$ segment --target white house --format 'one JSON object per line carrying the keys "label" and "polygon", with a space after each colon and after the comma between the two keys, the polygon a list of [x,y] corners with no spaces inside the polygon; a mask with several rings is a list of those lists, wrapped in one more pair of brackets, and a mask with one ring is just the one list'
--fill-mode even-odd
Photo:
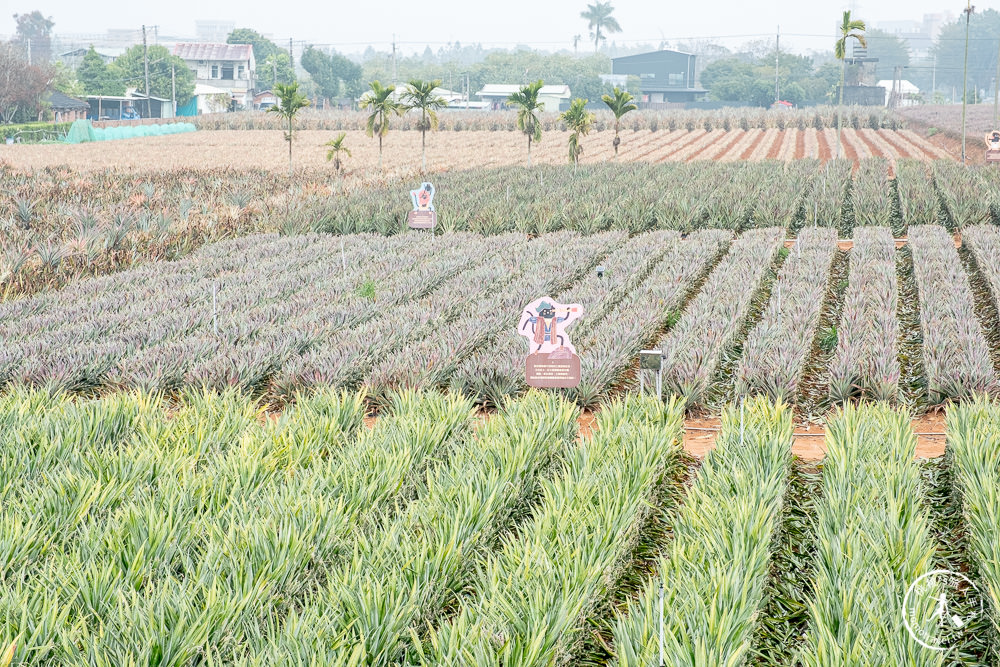
{"label": "white house", "polygon": [[206,43],[177,43],[173,50],[173,55],[182,58],[194,73],[196,86],[214,89],[216,95],[228,92],[234,102],[246,108],[252,108],[256,65],[251,45]]}
{"label": "white house", "polygon": [[[920,103],[919,94],[919,88],[914,84],[907,80],[903,79],[898,81],[888,80],[884,80],[878,81],[877,86],[882,87],[887,91],[886,100],[886,105],[898,107],[914,106]],[[893,96],[895,92],[895,99]]]}
{"label": "white house", "polygon": [[[505,109],[508,96],[521,90],[522,86],[514,84],[486,84],[477,94],[484,102],[488,103],[491,110]],[[561,111],[561,105],[568,105],[571,99],[570,89],[568,85],[544,85],[538,92],[538,101],[544,104],[544,111]]]}

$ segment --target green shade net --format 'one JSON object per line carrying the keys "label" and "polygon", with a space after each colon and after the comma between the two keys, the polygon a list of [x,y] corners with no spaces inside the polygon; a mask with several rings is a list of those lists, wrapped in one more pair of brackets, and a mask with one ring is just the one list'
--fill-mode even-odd
{"label": "green shade net", "polygon": [[197,130],[193,123],[184,123],[156,124],[129,126],[113,126],[105,128],[94,128],[89,120],[77,120],[72,125],[65,141],[73,144],[91,141],[100,141],[164,135],[191,132]]}

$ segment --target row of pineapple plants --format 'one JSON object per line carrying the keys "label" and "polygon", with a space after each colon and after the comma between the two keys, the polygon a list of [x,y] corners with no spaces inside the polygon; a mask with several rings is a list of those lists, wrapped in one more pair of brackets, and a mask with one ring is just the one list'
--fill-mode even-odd
{"label": "row of pineapple plants", "polygon": [[679,321],[660,341],[659,347],[663,352],[663,377],[666,390],[684,397],[691,405],[702,402],[711,382],[714,372],[740,332],[746,315],[765,275],[783,248],[785,228],[765,228],[746,232],[736,239],[728,253],[714,269],[700,291],[688,305]]}
{"label": "row of pineapple plants", "polygon": [[[312,597],[338,564],[348,560],[356,529],[391,517],[400,503],[426,493],[425,470],[454,451],[470,426],[471,405],[460,398],[406,393],[397,397],[393,410],[370,430],[361,426],[364,405],[360,397],[323,391],[305,399],[278,420],[261,427],[259,406],[233,394],[192,396],[170,414],[160,398],[122,394],[85,403],[47,394],[20,392],[4,399],[5,450],[21,455],[4,458],[5,496],[2,533],[19,536],[20,551],[6,560],[0,611],[0,638],[18,643],[17,659],[50,664],[189,664],[196,659],[227,659],[256,638],[262,627],[279,622]],[[39,418],[25,408],[44,404]]]}
{"label": "row of pineapple plants", "polygon": [[837,344],[829,368],[831,398],[838,403],[858,395],[889,401],[896,399],[900,375],[900,366],[897,351],[899,324],[897,317],[897,302],[898,296],[895,260],[895,244],[891,230],[885,227],[860,227],[855,230],[849,268],[849,282],[837,334]]}
{"label": "row of pineapple plants", "polygon": [[780,271],[772,288],[770,300],[761,319],[750,333],[743,347],[742,356],[737,367],[735,380],[738,394],[762,393],[776,400],[792,400],[796,393],[812,348],[827,287],[829,273],[836,251],[837,232],[834,228],[807,228],[800,233]]}
{"label": "row of pineapple plants", "polygon": [[927,377],[928,399],[933,405],[949,399],[968,397],[976,393],[996,391],[997,379],[992,363],[989,350],[975,310],[970,284],[951,235],[942,227],[936,225],[910,226],[908,236],[913,259],[913,272],[919,295],[921,328],[923,335],[923,359]]}
{"label": "row of pineapple plants", "polygon": [[911,586],[935,568],[936,551],[918,463],[914,460],[917,442],[905,411],[891,409],[886,403],[857,407],[849,404],[827,424],[827,452],[822,469],[822,496],[818,502],[808,628],[795,663],[811,667],[852,664],[934,666],[944,664],[944,654],[918,643],[938,644],[939,620],[934,616],[941,591],[932,579],[927,586]]}

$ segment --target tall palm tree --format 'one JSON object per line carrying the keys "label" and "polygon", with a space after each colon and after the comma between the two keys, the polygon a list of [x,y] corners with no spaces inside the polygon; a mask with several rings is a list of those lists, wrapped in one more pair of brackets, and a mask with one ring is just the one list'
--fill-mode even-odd
{"label": "tall palm tree", "polygon": [[309,105],[309,100],[299,92],[297,81],[290,84],[278,84],[274,85],[274,91],[279,103],[275,106],[269,107],[266,111],[280,115],[287,123],[287,130],[285,137],[289,147],[289,174],[292,175],[292,157],[293,123],[295,117],[300,110]]}
{"label": "tall palm tree", "polygon": [[613,95],[604,94],[602,97],[603,102],[609,107],[615,118],[615,133],[613,144],[615,157],[617,158],[620,141],[619,135],[621,118],[627,113],[637,109],[633,95],[626,91],[622,90],[616,86],[613,90]]}
{"label": "tall palm tree", "polygon": [[423,81],[415,78],[409,82],[402,96],[404,104],[404,112],[413,109],[419,109],[421,113],[421,120],[419,125],[422,135],[422,171],[426,171],[426,146],[425,141],[426,131],[430,129],[436,129],[438,125],[437,110],[447,107],[447,102],[444,98],[434,94],[435,89],[441,85],[442,80]]}
{"label": "tall palm tree", "polygon": [[541,124],[537,114],[544,111],[544,103],[537,100],[540,89],[544,86],[542,79],[521,88],[518,92],[513,93],[508,97],[507,104],[518,107],[517,124],[518,129],[528,137],[528,166],[531,167],[531,147],[532,141],[539,142],[542,136]]}
{"label": "tall palm tree", "polygon": [[601,40],[606,40],[606,34],[619,32],[623,31],[615,18],[611,16],[614,9],[610,2],[602,2],[599,0],[594,5],[588,4],[588,9],[580,14],[582,18],[587,20],[591,38],[595,41],[595,52],[598,51]]}
{"label": "tall palm tree", "polygon": [[842,23],[839,28],[841,36],[835,43],[835,57],[842,61],[842,72],[839,92],[838,111],[838,144],[837,157],[841,156],[841,107],[843,103],[843,94],[846,76],[846,46],[849,39],[854,39],[863,47],[867,46],[865,38],[862,34],[866,29],[865,22],[861,20],[852,19],[850,10],[844,10],[842,18]]}
{"label": "tall palm tree", "polygon": [[588,134],[594,121],[594,114],[586,109],[587,99],[577,98],[572,101],[569,109],[561,114],[560,118],[567,126],[571,132],[568,142],[570,160],[576,166],[583,151],[580,141],[581,136]]}
{"label": "tall palm tree", "polygon": [[382,141],[389,131],[389,120],[392,115],[402,115],[404,107],[394,99],[395,85],[382,86],[377,79],[370,83],[371,88],[362,98],[360,102],[362,109],[371,111],[367,119],[366,132],[369,137],[378,136],[379,146],[379,157],[378,168],[382,170]]}

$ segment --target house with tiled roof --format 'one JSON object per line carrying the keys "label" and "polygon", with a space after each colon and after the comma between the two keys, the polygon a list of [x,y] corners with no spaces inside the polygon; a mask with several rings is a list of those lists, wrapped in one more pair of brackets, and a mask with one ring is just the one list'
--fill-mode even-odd
{"label": "house with tiled roof", "polygon": [[[194,73],[196,87],[210,88],[217,92],[213,93],[214,107],[218,106],[218,98],[220,94],[229,93],[233,107],[251,108],[255,83],[255,75],[256,65],[251,45],[210,43],[176,43],[172,54],[181,58]],[[207,112],[209,108],[202,109],[199,103],[198,112]]]}

